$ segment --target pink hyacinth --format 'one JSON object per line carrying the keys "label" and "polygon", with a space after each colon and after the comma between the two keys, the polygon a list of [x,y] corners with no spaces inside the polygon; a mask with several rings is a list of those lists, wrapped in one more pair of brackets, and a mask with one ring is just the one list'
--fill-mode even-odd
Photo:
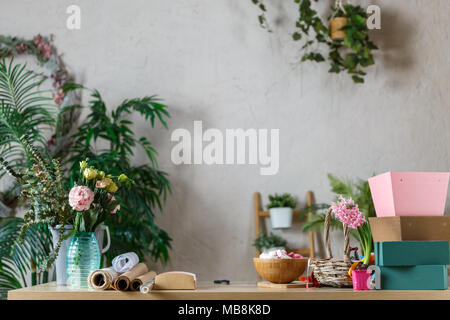
{"label": "pink hyacinth", "polygon": [[366,220],[362,212],[360,212],[357,204],[355,204],[352,198],[346,199],[340,194],[338,203],[332,203],[331,208],[333,213],[341,222],[349,227],[349,228],[356,229],[366,222]]}
{"label": "pink hyacinth", "polygon": [[77,211],[84,211],[89,210],[90,207],[94,199],[94,193],[92,190],[85,186],[75,186],[70,190],[69,195],[69,203],[72,208]]}

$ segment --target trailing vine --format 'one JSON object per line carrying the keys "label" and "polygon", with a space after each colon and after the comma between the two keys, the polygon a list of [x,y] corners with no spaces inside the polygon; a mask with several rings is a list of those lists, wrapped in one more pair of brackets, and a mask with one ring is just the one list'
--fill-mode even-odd
{"label": "trailing vine", "polygon": [[[363,69],[375,64],[372,51],[378,49],[376,45],[370,40],[366,23],[367,19],[367,15],[364,9],[360,6],[356,6],[349,4],[343,5],[341,0],[336,1],[334,8],[332,8],[332,13],[326,21],[322,20],[318,13],[313,7],[313,3],[319,0],[293,0],[298,6],[299,16],[295,23],[295,30],[292,35],[293,40],[302,42],[302,51],[301,62],[308,61],[319,62],[323,62],[327,60],[330,64],[329,72],[334,73],[347,72],[352,78],[355,83],[364,83],[364,77],[366,73]],[[342,29],[345,33],[344,39],[331,39],[329,30],[327,26],[329,21],[339,17],[346,18],[347,22]],[[267,9],[262,0],[252,0],[252,2],[260,8],[261,13],[258,17],[259,22],[263,28],[268,29],[268,25],[266,15]],[[320,49],[325,47],[329,54],[325,57]]]}

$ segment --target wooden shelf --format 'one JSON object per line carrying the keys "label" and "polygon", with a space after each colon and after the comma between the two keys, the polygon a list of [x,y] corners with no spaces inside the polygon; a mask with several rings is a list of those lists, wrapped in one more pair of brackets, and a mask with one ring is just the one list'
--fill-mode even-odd
{"label": "wooden shelf", "polygon": [[[270,217],[270,212],[268,211],[262,210],[263,208],[261,201],[261,196],[259,192],[255,192],[254,197],[254,207],[255,229],[255,237],[257,238],[264,229],[264,218]],[[309,248],[295,248],[297,249],[290,248],[290,251],[311,257],[315,257],[315,244],[313,231],[309,229],[308,233],[309,239]],[[305,221],[306,219],[311,217],[312,213],[311,211],[299,210],[298,209],[293,211],[293,216],[297,217],[305,212],[305,216],[299,221]],[[307,191],[307,206],[313,205],[314,201],[314,197],[312,191]],[[258,250],[256,250],[256,256],[258,256],[262,253]]]}
{"label": "wooden shelf", "polygon": [[[259,216],[262,217],[270,217],[270,215],[269,211],[259,211]],[[297,216],[305,212],[303,211],[305,210],[294,210],[293,212],[293,216]]]}
{"label": "wooden shelf", "polygon": [[323,288],[308,289],[304,288],[260,288],[253,284],[238,284],[214,286],[210,283],[199,283],[198,290],[164,290],[152,291],[146,295],[139,292],[120,292],[112,290],[96,291],[89,289],[75,290],[62,286],[57,286],[55,282],[46,284],[9,291],[8,300],[164,300],[168,299],[175,300],[450,300],[450,290],[385,290],[353,291],[353,289]]}

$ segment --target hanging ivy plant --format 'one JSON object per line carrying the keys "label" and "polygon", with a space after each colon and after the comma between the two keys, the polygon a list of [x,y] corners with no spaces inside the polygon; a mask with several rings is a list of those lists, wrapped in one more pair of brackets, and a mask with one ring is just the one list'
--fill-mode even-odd
{"label": "hanging ivy plant", "polygon": [[[302,62],[306,61],[323,62],[328,60],[330,64],[329,72],[334,73],[347,72],[352,78],[355,83],[364,83],[364,77],[366,73],[363,69],[372,65],[375,63],[373,56],[372,51],[378,49],[376,45],[370,40],[366,23],[367,15],[365,11],[362,7],[349,4],[343,5],[341,1],[337,1],[332,13],[326,22],[321,19],[317,12],[313,7],[313,2],[318,2],[318,0],[293,0],[298,6],[299,16],[295,23],[296,30],[292,35],[293,40],[303,42],[302,48],[303,52],[301,58]],[[258,20],[262,27],[270,30],[265,15],[267,10],[262,0],[252,0],[253,3],[259,7],[262,13],[259,15]],[[343,32],[342,37],[330,33],[329,24],[331,29],[343,21],[345,21],[339,29],[332,31]],[[325,47],[328,51],[327,59],[323,56],[321,47]],[[340,18],[344,18],[346,20],[336,21]]]}

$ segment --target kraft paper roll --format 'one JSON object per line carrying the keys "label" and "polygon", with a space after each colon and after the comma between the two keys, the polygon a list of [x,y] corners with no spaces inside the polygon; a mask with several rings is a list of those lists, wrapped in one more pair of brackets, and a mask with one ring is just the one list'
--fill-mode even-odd
{"label": "kraft paper roll", "polygon": [[125,291],[129,289],[130,287],[131,281],[132,281],[138,277],[148,272],[148,270],[147,266],[143,263],[139,263],[130,270],[118,276],[114,282],[114,289],[121,291]]}
{"label": "kraft paper roll", "polygon": [[150,271],[142,275],[131,281],[130,288],[133,291],[137,291],[139,290],[141,285],[154,279],[156,275],[156,272],[152,271]]}
{"label": "kraft paper roll", "polygon": [[99,269],[92,272],[91,273],[88,278],[88,284],[90,288],[98,290],[104,290],[109,289],[112,285],[114,281],[118,276],[119,274],[111,268],[102,268],[104,269]]}

